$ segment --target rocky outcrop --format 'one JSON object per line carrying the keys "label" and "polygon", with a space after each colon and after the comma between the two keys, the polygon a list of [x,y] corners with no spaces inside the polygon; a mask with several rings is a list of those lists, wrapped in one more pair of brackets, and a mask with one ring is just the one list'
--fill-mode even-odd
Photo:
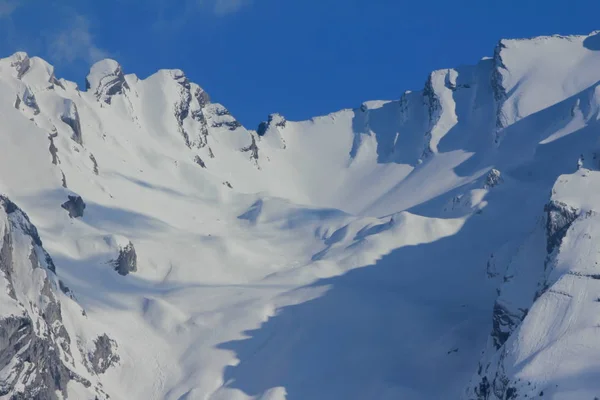
{"label": "rocky outcrop", "polygon": [[501,40],[496,47],[494,52],[492,73],[491,78],[491,85],[494,97],[496,112],[494,139],[494,143],[499,144],[501,137],[501,132],[506,126],[506,119],[503,110],[503,106],[508,96],[503,84],[503,72],[507,70],[507,69],[502,59],[501,51],[506,47]]}
{"label": "rocky outcrop", "polygon": [[11,66],[16,70],[17,74],[17,78],[20,79],[28,72],[31,66],[31,61],[27,54],[23,52],[16,52],[11,58]]}
{"label": "rocky outcrop", "polygon": [[73,195],[69,195],[67,201],[61,205],[62,208],[68,211],[70,218],[78,218],[83,216],[86,206],[81,196]]}
{"label": "rocky outcrop", "polygon": [[254,135],[251,135],[251,144],[241,149],[242,152],[246,152],[250,154],[250,158],[260,170],[260,166],[258,165],[259,155],[259,150]]}
{"label": "rocky outcrop", "polygon": [[282,116],[278,114],[272,114],[268,116],[268,121],[264,121],[260,123],[257,129],[257,134],[260,136],[264,136],[270,127],[285,128],[287,124],[287,120]]}
{"label": "rocky outcrop", "polygon": [[564,203],[557,201],[552,201],[545,206],[544,210],[546,214],[546,223],[547,251],[550,255],[561,243],[571,225],[579,215],[579,211],[575,208],[571,207]]}
{"label": "rocky outcrop", "polygon": [[490,189],[497,186],[502,183],[503,183],[503,179],[500,171],[496,169],[492,169],[486,176],[485,181],[483,187],[485,189]]}
{"label": "rocky outcrop", "polygon": [[527,314],[527,310],[520,309],[516,312],[512,312],[509,308],[503,305],[499,300],[495,302],[493,312],[493,326],[491,336],[496,350],[501,348],[519,324],[520,324]]}
{"label": "rocky outcrop", "polygon": [[440,101],[435,91],[433,84],[434,73],[431,73],[427,80],[423,92],[423,97],[425,105],[427,109],[428,121],[428,128],[425,134],[425,146],[423,151],[422,158],[425,158],[431,154],[433,150],[431,148],[430,144],[432,136],[432,132],[435,126],[440,119],[441,105]]}
{"label": "rocky outcrop", "polygon": [[175,71],[173,78],[180,86],[180,100],[174,105],[174,114],[177,121],[179,131],[184,139],[186,146],[191,148],[190,136],[184,127],[184,120],[189,116],[192,98],[190,82],[181,71]]}
{"label": "rocky outcrop", "polygon": [[58,150],[56,146],[55,147],[54,138],[58,137],[57,136],[57,133],[52,133],[50,134],[49,134],[48,138],[50,142],[49,149],[49,151],[51,155],[52,164],[54,165],[58,165],[59,161],[58,156]]}
{"label": "rocky outcrop", "polygon": [[179,70],[171,70],[171,76],[178,85],[179,99],[174,106],[174,113],[178,126],[178,130],[182,136],[187,147],[190,148],[204,148],[207,144],[209,131],[204,109],[210,103],[210,99],[207,93],[199,86],[190,82],[183,72]]}
{"label": "rocky outcrop", "polygon": [[88,354],[88,360],[92,371],[97,374],[103,374],[111,367],[119,363],[120,358],[116,352],[117,343],[105,334],[98,337],[94,342],[94,350]]}
{"label": "rocky outcrop", "polygon": [[200,157],[201,156],[196,155],[194,158],[194,161],[195,163],[203,168],[206,168],[206,164],[205,163]]}
{"label": "rocky outcrop", "polygon": [[137,256],[135,248],[132,242],[129,242],[127,245],[119,249],[119,254],[117,259],[113,261],[114,268],[120,275],[125,276],[132,272],[137,272]]}
{"label": "rocky outcrop", "polygon": [[95,175],[97,175],[99,174],[99,170],[97,161],[94,155],[90,153],[89,157],[92,162],[93,167],[93,171]]}
{"label": "rocky outcrop", "polygon": [[37,115],[40,114],[40,109],[34,94],[27,88],[26,88],[22,96],[22,103],[30,109],[32,110],[33,115]]}
{"label": "rocky outcrop", "polygon": [[[35,333],[34,324],[30,317],[10,317],[0,321],[0,368],[2,372],[9,368],[9,378],[0,382],[0,396],[8,396],[12,399],[30,399],[59,400],[58,392],[65,396],[67,395],[67,385],[72,380],[76,381],[87,387],[91,386],[90,382],[77,374],[65,365],[61,358],[61,352],[66,354],[65,347],[59,349],[55,344],[56,336],[40,337]],[[52,321],[44,320],[48,327],[53,323],[62,321],[58,320]]]}
{"label": "rocky outcrop", "polygon": [[99,102],[100,101],[110,105],[112,101],[113,96],[124,93],[124,91],[129,89],[128,85],[121,67],[115,60],[105,59],[94,64],[91,69],[89,74],[86,79],[86,90],[91,91]]}
{"label": "rocky outcrop", "polygon": [[67,99],[63,102],[65,102],[65,108],[63,113],[60,117],[61,120],[71,128],[72,132],[71,138],[77,143],[81,145],[83,144],[81,125],[80,119],[77,107],[73,101]]}
{"label": "rocky outcrop", "polygon": [[238,121],[233,118],[228,110],[224,107],[220,105],[215,104],[213,110],[214,116],[218,118],[212,120],[211,127],[216,128],[226,127],[228,130],[233,131],[241,127],[242,126]]}
{"label": "rocky outcrop", "polygon": [[[0,277],[9,289],[9,301],[4,299],[3,306],[14,311],[0,319],[0,397],[14,399],[32,399],[57,400],[67,397],[67,387],[72,380],[88,388],[92,386],[91,382],[76,372],[70,347],[71,338],[63,322],[62,308],[57,296],[58,281],[54,275],[55,268],[49,255],[44,250],[36,228],[32,225],[27,215],[6,197],[0,196],[0,231],[3,237],[0,249]],[[26,249],[30,249],[27,259],[20,259]]]}

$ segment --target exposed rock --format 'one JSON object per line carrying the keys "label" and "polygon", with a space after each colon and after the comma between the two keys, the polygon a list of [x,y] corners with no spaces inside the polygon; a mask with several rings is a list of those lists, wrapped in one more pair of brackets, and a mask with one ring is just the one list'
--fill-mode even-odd
{"label": "exposed rock", "polygon": [[78,218],[83,216],[86,206],[81,196],[75,195],[69,195],[68,198],[69,200],[61,205],[62,208],[68,211],[70,218]]}
{"label": "exposed rock", "polygon": [[251,135],[251,144],[241,149],[242,152],[249,152],[251,160],[253,160],[258,167],[259,151],[254,135]]}
{"label": "exposed rock", "polygon": [[504,181],[499,170],[495,169],[493,169],[487,174],[486,179],[484,185],[484,189],[490,189],[500,184]]}
{"label": "exposed rock", "polygon": [[66,177],[64,173],[64,172],[61,171],[62,178],[61,179],[61,184],[63,188],[67,188],[67,184]]}
{"label": "exposed rock", "polygon": [[213,128],[217,128],[225,126],[226,127],[231,131],[233,131],[242,126],[237,120],[233,120],[231,121],[227,121],[215,122],[211,125]]}
{"label": "exposed rock", "polygon": [[40,109],[37,103],[37,101],[34,94],[27,88],[26,89],[23,95],[23,99],[22,100],[24,104],[32,110],[34,115],[38,115],[40,113]]}
{"label": "exposed rock", "polygon": [[224,184],[223,185],[231,189],[233,189],[233,187],[230,182],[226,181],[222,183]]}
{"label": "exposed rock", "polygon": [[[10,317],[0,321],[0,371],[10,367],[8,379],[0,382],[0,396],[10,395],[10,399],[33,399],[58,400],[57,391],[66,397],[68,381],[74,380],[88,387],[92,384],[74,372],[65,365],[60,356],[60,352],[51,338],[43,338],[36,335],[33,325],[33,321],[27,317]],[[44,321],[49,325],[49,321]]]}
{"label": "exposed rock", "polygon": [[31,224],[29,217],[21,210],[20,210],[18,206],[5,196],[0,195],[0,205],[9,216],[15,213],[18,214],[18,218],[16,218],[11,221],[14,225],[16,227],[22,230],[26,234],[31,237],[35,245],[42,247],[42,242],[40,238],[36,227]]}
{"label": "exposed rock", "polygon": [[438,96],[435,92],[434,84],[433,79],[434,81],[435,71],[428,76],[423,92],[424,102],[427,108],[428,122],[428,127],[425,133],[425,146],[421,157],[426,158],[432,154],[433,150],[431,147],[431,142],[433,130],[440,119],[440,115],[442,106]]}
{"label": "exposed rock", "polygon": [[201,88],[199,86],[195,86],[194,91],[194,96],[198,101],[199,105],[202,107],[210,103],[210,97],[207,92],[206,92]]}
{"label": "exposed rock", "polygon": [[86,90],[91,90],[98,101],[102,101],[107,104],[111,105],[112,97],[118,94],[122,94],[124,91],[130,89],[127,83],[121,67],[115,60],[105,59],[94,64],[91,69],[89,74],[86,79]]}
{"label": "exposed rock", "polygon": [[[201,88],[198,85],[190,83],[186,76],[179,70],[170,71],[172,78],[176,81],[179,86],[179,99],[174,106],[174,113],[178,126],[178,130],[182,136],[187,147],[192,148],[192,147],[201,148],[207,145],[208,129],[208,124],[203,110],[210,101],[208,94]],[[188,132],[184,126],[184,122],[188,117],[197,122],[194,126],[199,126],[198,131],[192,132]]]}
{"label": "exposed rock", "polygon": [[4,276],[8,284],[8,295],[17,301],[14,288],[12,284],[12,270],[13,266],[12,253],[12,238],[7,231],[2,240],[2,245],[0,248],[0,271]]}
{"label": "exposed rock", "polygon": [[571,225],[579,215],[579,211],[575,208],[571,207],[564,203],[557,201],[552,201],[545,206],[544,210],[546,213],[546,224],[547,246],[547,250],[548,254],[552,253],[561,243]]}
{"label": "exposed rock", "polygon": [[119,255],[117,259],[113,261],[114,268],[120,275],[125,276],[132,272],[137,272],[137,255],[133,243],[129,242],[126,246],[121,248],[119,251]]}
{"label": "exposed rock", "polygon": [[507,307],[503,306],[500,302],[496,301],[493,311],[493,327],[491,335],[496,349],[499,349],[508,339],[517,326],[520,324],[527,314],[527,310],[523,310],[519,309],[517,314],[510,312]]}
{"label": "exposed rock", "polygon": [[230,113],[226,108],[221,105],[213,104],[212,112],[214,116],[219,117],[223,117],[212,121],[211,127],[216,128],[227,127],[231,131],[235,130],[242,126],[238,121],[233,118]]}
{"label": "exposed rock", "polygon": [[[15,301],[14,306],[21,308],[23,313],[0,319],[0,397],[14,399],[39,399],[58,400],[66,397],[68,383],[73,380],[89,388],[91,383],[73,371],[65,361],[73,360],[70,350],[71,339],[63,323],[61,306],[54,292],[56,286],[50,279],[49,271],[54,271],[54,266],[49,256],[44,250],[36,228],[32,225],[27,215],[6,197],[0,196],[0,209],[6,213],[7,222],[0,252],[0,266],[10,291],[9,295]],[[15,279],[24,276],[35,276],[43,278],[34,280],[28,284],[28,290],[23,290],[23,284],[16,284]],[[16,261],[16,259],[28,245],[31,249],[28,259]],[[15,265],[29,270],[23,271],[14,271]],[[13,242],[13,235],[21,235],[20,239]],[[22,235],[29,238],[30,243],[23,242]],[[39,259],[40,254],[44,256],[44,263]],[[20,246],[20,250],[13,247]]]}
{"label": "exposed rock", "polygon": [[20,79],[29,71],[31,64],[30,58],[28,56],[25,52],[16,52],[12,57],[11,67],[15,68],[17,72],[17,78]]}
{"label": "exposed rock", "polygon": [[208,142],[208,136],[209,132],[208,129],[208,125],[202,109],[197,110],[192,110],[191,117],[195,120],[200,124],[200,130],[197,143],[196,142],[196,147],[201,148],[205,147]]}
{"label": "exposed rock", "polygon": [[98,164],[93,154],[92,155],[91,152],[89,157],[93,164],[93,171],[95,175],[98,175],[99,173]]}
{"label": "exposed rock", "polygon": [[95,347],[94,351],[88,354],[88,359],[92,371],[97,374],[105,373],[111,366],[115,365],[120,361],[120,357],[116,353],[116,342],[105,334],[98,337],[94,342]]}
{"label": "exposed rock", "polygon": [[73,133],[71,138],[76,142],[81,145],[83,144],[81,126],[79,114],[76,106],[74,102],[70,100],[65,100],[65,110],[61,116],[60,115],[61,120],[71,128]]}
{"label": "exposed rock", "polygon": [[188,116],[190,112],[190,104],[192,100],[192,96],[189,89],[189,83],[187,79],[183,80],[177,81],[181,86],[181,96],[180,101],[177,102],[174,107],[174,114],[178,125],[178,129],[182,136],[187,147],[191,147],[190,137],[188,133],[185,129],[183,125],[184,121]]}
{"label": "exposed rock", "polygon": [[268,116],[268,121],[260,123],[257,129],[257,134],[263,137],[268,130],[270,126],[274,126],[278,128],[285,128],[287,123],[286,119],[282,116],[278,114],[272,114]]}
{"label": "exposed rock", "polygon": [[48,137],[50,142],[49,149],[52,159],[52,164],[57,165],[58,165],[59,161],[58,156],[58,150],[54,143],[54,139],[57,135],[57,133],[51,133]]}
{"label": "exposed rock", "polygon": [[206,165],[202,159],[197,155],[196,155],[194,159],[194,162],[203,168],[206,168]]}
{"label": "exposed rock", "polygon": [[493,62],[494,64],[491,77],[491,84],[496,105],[496,117],[495,126],[494,141],[497,145],[500,141],[501,136],[500,131],[505,128],[506,124],[505,117],[502,108],[507,97],[507,93],[503,83],[503,76],[502,71],[506,71],[507,69],[502,58],[502,50],[506,48],[505,44],[501,40],[496,47],[494,53]]}
{"label": "exposed rock", "polygon": [[266,133],[269,127],[269,126],[268,122],[264,122],[264,121],[260,123],[257,129],[257,134],[260,136],[264,136]]}

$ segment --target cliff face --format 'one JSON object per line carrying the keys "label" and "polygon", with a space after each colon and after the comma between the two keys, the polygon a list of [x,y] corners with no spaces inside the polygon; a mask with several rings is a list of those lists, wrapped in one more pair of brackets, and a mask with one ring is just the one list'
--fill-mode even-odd
{"label": "cliff face", "polygon": [[[0,395],[13,399],[58,399],[68,395],[68,385],[78,385],[91,397],[95,395],[104,398],[104,393],[94,377],[94,371],[86,367],[87,355],[79,343],[82,338],[75,336],[67,329],[63,318],[64,310],[61,302],[71,302],[68,289],[56,276],[56,268],[50,256],[44,249],[36,228],[31,223],[27,215],[6,197],[0,195],[0,235],[2,239],[0,249],[0,267],[3,290],[1,300],[2,316],[0,323]],[[82,316],[68,316],[82,319]]]}

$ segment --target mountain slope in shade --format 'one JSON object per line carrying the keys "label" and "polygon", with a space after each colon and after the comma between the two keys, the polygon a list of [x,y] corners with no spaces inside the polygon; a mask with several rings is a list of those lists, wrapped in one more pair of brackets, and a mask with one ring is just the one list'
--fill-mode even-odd
{"label": "mountain slope in shade", "polygon": [[305,121],[290,121],[276,113],[254,130],[247,129],[180,70],[162,70],[144,80],[128,73],[114,60],[102,60],[90,69],[85,89],[57,77],[47,62],[20,52],[0,61],[0,204],[2,288],[0,292],[0,398],[280,400],[319,399],[592,399],[600,394],[596,315],[600,288],[595,243],[599,197],[600,34],[586,36],[556,36],[500,41],[492,56],[470,66],[435,71],[428,76],[423,90],[404,93],[399,100],[366,102],[362,106]]}

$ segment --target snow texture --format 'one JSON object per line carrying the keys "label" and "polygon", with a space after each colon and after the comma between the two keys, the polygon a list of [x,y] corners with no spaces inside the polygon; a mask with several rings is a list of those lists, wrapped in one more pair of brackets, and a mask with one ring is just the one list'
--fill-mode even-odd
{"label": "snow texture", "polygon": [[475,65],[435,71],[427,76],[422,90],[405,92],[397,101],[374,101],[306,121],[291,121],[276,113],[250,131],[180,70],[162,70],[144,79],[126,73],[115,60],[101,60],[91,68],[84,91],[75,84],[55,77],[52,65],[21,52],[0,61],[0,399],[323,400],[417,400],[600,399],[600,258],[598,248],[600,237],[600,33],[585,36],[552,36],[500,41],[492,55]]}

